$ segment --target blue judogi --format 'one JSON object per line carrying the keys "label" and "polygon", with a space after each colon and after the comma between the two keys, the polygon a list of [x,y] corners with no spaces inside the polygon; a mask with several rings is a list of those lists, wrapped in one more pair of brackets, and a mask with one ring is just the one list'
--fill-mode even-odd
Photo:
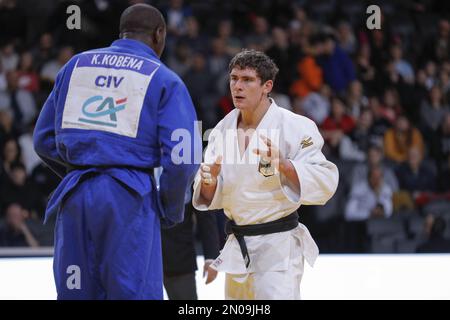
{"label": "blue judogi", "polygon": [[[51,214],[57,213],[55,240],[54,274],[59,299],[163,299],[160,224],[168,226],[183,221],[185,191],[191,184],[201,158],[201,141],[196,123],[196,115],[189,93],[179,77],[162,64],[152,49],[137,40],[123,39],[114,42],[110,47],[84,52],[73,57],[59,72],[54,87],[41,112],[34,133],[34,144],[37,154],[63,179],[49,201],[46,212],[46,221]],[[159,166],[163,168],[158,191],[150,169]]]}

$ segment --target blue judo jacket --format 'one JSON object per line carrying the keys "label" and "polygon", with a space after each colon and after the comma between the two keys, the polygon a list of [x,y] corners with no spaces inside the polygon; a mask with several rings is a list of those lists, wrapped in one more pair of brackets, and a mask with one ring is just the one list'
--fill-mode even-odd
{"label": "blue judo jacket", "polygon": [[[41,111],[34,132],[34,146],[37,153],[50,168],[63,178],[48,203],[45,220],[58,210],[64,199],[79,183],[83,176],[92,171],[101,171],[110,175],[141,195],[155,192],[162,224],[166,226],[181,222],[184,216],[184,200],[186,189],[190,187],[201,160],[201,139],[194,107],[186,87],[180,78],[160,61],[152,49],[141,42],[129,39],[121,39],[112,43],[110,47],[84,52],[73,57],[59,72],[53,89]],[[146,170],[161,166],[163,169],[158,192],[153,179]],[[106,201],[115,195],[104,195]],[[68,171],[70,167],[78,169]]]}

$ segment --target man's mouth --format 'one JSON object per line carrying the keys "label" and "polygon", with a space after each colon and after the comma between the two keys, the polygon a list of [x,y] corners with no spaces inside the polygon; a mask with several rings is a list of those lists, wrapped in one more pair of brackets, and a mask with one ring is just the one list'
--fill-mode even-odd
{"label": "man's mouth", "polygon": [[234,99],[237,101],[241,101],[246,98],[242,96],[234,96]]}

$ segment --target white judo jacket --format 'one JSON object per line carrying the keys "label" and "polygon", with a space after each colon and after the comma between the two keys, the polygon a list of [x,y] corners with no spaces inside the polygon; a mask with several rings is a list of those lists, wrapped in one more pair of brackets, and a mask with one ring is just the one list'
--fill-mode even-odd
{"label": "white judo jacket", "polygon": [[[321,205],[326,203],[336,191],[339,174],[336,166],[327,160],[321,151],[324,141],[315,123],[309,119],[277,106],[272,98],[272,103],[253,134],[241,159],[237,137],[237,122],[240,111],[235,109],[219,122],[210,135],[204,159],[205,163],[213,163],[219,154],[223,156],[222,165],[215,194],[210,204],[202,203],[200,195],[201,184],[200,171],[198,172],[194,183],[193,206],[198,210],[203,211],[223,208],[227,217],[235,221],[237,225],[257,224],[277,220],[288,215],[296,210],[302,205]],[[223,249],[211,267],[232,274],[241,274],[270,271],[286,271],[294,249],[295,254],[301,254],[312,267],[319,251],[307,228],[300,223],[297,228],[289,231],[271,234],[245,237],[251,263],[246,269],[239,245],[233,234],[229,236]],[[258,170],[259,156],[253,153],[254,149],[268,150],[260,136],[261,134],[269,138],[275,146],[279,148],[280,154],[293,163],[300,181],[300,194],[291,188],[287,180],[278,173],[270,177],[263,176]]]}

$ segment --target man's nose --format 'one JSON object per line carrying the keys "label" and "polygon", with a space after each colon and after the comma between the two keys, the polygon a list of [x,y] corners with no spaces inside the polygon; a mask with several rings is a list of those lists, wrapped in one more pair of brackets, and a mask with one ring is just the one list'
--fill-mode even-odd
{"label": "man's nose", "polygon": [[240,80],[236,80],[234,84],[233,83],[233,87],[236,91],[237,90],[241,91],[243,88],[242,81]]}

